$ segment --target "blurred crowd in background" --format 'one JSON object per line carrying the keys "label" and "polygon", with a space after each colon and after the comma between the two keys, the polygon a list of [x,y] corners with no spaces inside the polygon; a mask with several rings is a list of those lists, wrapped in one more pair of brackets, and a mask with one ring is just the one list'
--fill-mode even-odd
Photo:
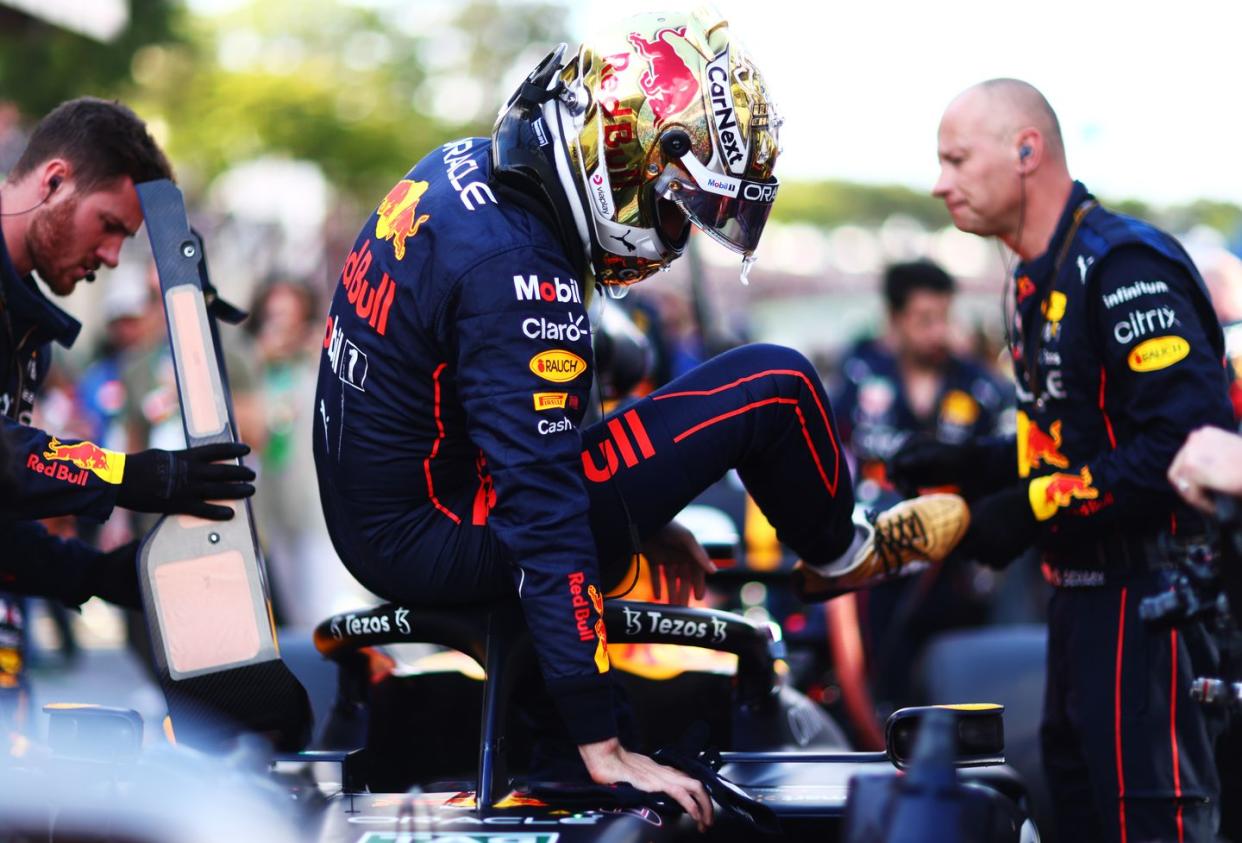
{"label": "blurred crowd in background", "polygon": [[[360,219],[431,146],[462,135],[488,134],[496,107],[551,42],[568,39],[565,9],[551,3],[496,3],[420,4],[299,2],[229,3],[224,13],[206,14],[171,0],[132,0],[125,28],[107,38],[0,1],[0,176],[16,160],[32,122],[62,99],[86,93],[122,98],[147,120],[175,164],[194,224],[204,237],[213,280],[223,297],[251,312],[242,327],[221,327],[240,437],[255,449],[250,461],[259,473],[255,512],[280,623],[304,628],[368,599],[335,557],[320,511],[310,447],[314,392],[327,303]],[[896,440],[913,429],[986,434],[1012,425],[1011,369],[1003,348],[1001,311],[1009,258],[990,243],[955,230],[939,202],[908,189],[827,182],[785,183],[748,286],[739,282],[736,257],[696,234],[686,259],[617,303],[647,335],[654,353],[646,388],[653,388],[715,354],[743,342],[770,341],[794,346],[815,360],[832,393],[865,503],[878,502],[888,490],[881,466]],[[116,271],[101,271],[95,285],[60,303],[84,321],[76,348],[59,355],[35,425],[122,451],[185,446],[163,315],[145,236],[138,235]],[[1242,320],[1242,209],[1214,202],[1162,209],[1107,196],[1118,209],[1139,212],[1178,231],[1207,279],[1222,323]],[[65,520],[55,526],[112,548],[144,532],[151,524],[121,510],[103,526]],[[896,301],[884,281],[894,264],[939,276],[924,299]],[[994,598],[993,584],[974,570],[958,620],[993,617],[976,604]],[[72,623],[58,613],[65,652],[72,654]],[[952,366],[971,373],[957,387],[943,383]],[[874,624],[895,607],[873,597]],[[37,79],[21,69],[43,67]]]}

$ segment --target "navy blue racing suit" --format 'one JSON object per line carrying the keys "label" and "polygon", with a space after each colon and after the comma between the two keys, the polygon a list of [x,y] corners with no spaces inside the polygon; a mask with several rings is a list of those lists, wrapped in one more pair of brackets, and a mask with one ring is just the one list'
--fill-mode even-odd
{"label": "navy blue racing suit", "polygon": [[85,572],[101,553],[80,541],[55,538],[33,519],[75,513],[103,521],[114,508],[125,456],[87,442],[63,441],[30,425],[33,402],[51,364],[51,343],[71,347],[82,326],[46,298],[37,288],[33,278],[19,276],[10,259],[4,240],[0,235],[0,419],[8,453],[7,478],[13,488],[0,507],[0,546],[4,547],[0,571],[0,590],[59,598],[70,603],[80,603],[91,597]]}
{"label": "navy blue racing suit", "polygon": [[[1056,807],[1061,839],[1104,841],[1151,840],[1214,840],[1220,797],[1212,745],[1221,724],[1188,696],[1190,679],[1216,669],[1214,643],[1198,621],[1170,627],[1144,623],[1138,614],[1142,599],[1158,590],[1175,556],[1202,539],[1203,522],[1174,495],[1165,475],[1174,455],[1191,430],[1203,425],[1232,426],[1221,333],[1201,277],[1176,240],[1147,224],[1100,208],[1083,185],[1076,182],[1046,254],[1018,266],[1011,347],[1018,383],[1016,467],[1038,524],[1044,575],[1055,588],[1049,611],[1048,671],[1042,737],[1044,762]],[[997,448],[978,468],[1014,477],[1013,440]]]}
{"label": "navy blue racing suit", "polygon": [[431,153],[391,190],[364,226],[346,262],[328,314],[316,398],[314,452],[327,526],[341,558],[361,583],[387,599],[416,604],[473,603],[519,596],[548,688],[575,744],[604,740],[616,734],[601,595],[623,572],[634,542],[660,529],[704,488],[735,466],[783,538],[809,560],[829,561],[852,543],[852,492],[826,396],[811,365],[798,353],[772,346],[747,347],[722,356],[590,428],[581,428],[592,380],[591,328],[582,284],[560,241],[537,209],[509,199],[489,183],[489,140],[465,138]]}
{"label": "navy blue racing suit", "polygon": [[942,382],[931,414],[924,419],[916,415],[908,400],[896,356],[874,339],[857,342],[841,362],[841,382],[831,395],[844,440],[856,463],[857,495],[864,502],[869,502],[891,487],[886,477],[885,464],[913,432],[932,434],[939,440],[953,445],[1000,433],[1004,411],[1012,405],[1012,390],[972,361],[949,355],[941,372]]}

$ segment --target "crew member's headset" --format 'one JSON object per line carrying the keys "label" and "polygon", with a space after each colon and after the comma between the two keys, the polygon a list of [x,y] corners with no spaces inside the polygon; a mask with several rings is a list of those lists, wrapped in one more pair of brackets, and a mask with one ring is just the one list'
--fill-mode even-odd
{"label": "crew member's headset", "polygon": [[[1002,322],[1004,329],[1006,349],[1012,349],[1013,339],[1010,326],[1009,299],[1012,291],[1016,303],[1016,280],[1011,266],[1002,249],[1002,262],[1006,268],[1004,283],[1002,287]],[[1017,240],[1020,242],[1024,224],[1026,200],[1025,191],[1025,182],[1026,170],[1021,166],[1033,153],[1033,147],[1028,143],[1023,143],[1018,149],[1019,169],[1018,173],[1021,193],[1017,231]]]}
{"label": "crew member's headset", "polygon": [[[17,216],[32,212],[50,200],[52,194],[62,185],[63,181],[62,176],[53,176],[49,181],[49,187],[47,195],[36,205],[22,211],[6,213],[0,212],[0,216]],[[96,275],[94,271],[86,273],[83,280],[89,283],[96,280]]]}

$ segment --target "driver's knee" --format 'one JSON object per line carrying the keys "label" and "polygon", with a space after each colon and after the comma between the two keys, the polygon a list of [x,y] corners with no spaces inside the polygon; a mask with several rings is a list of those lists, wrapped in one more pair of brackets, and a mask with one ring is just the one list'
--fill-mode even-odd
{"label": "driver's knee", "polygon": [[733,369],[744,376],[771,375],[770,383],[775,391],[784,396],[793,397],[799,392],[816,392],[823,396],[822,379],[812,363],[804,354],[790,347],[774,344],[758,343],[740,347],[729,352],[721,358],[729,360]]}

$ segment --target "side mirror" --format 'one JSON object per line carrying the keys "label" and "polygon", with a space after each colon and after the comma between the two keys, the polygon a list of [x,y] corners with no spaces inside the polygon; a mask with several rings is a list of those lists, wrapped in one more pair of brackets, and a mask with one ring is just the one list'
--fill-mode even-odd
{"label": "side mirror", "polygon": [[912,760],[921,724],[929,712],[946,710],[954,714],[956,757],[954,766],[965,767],[1004,764],[1003,706],[998,704],[980,703],[914,707],[901,708],[889,717],[885,727],[886,752],[891,762],[899,769],[906,770]]}

